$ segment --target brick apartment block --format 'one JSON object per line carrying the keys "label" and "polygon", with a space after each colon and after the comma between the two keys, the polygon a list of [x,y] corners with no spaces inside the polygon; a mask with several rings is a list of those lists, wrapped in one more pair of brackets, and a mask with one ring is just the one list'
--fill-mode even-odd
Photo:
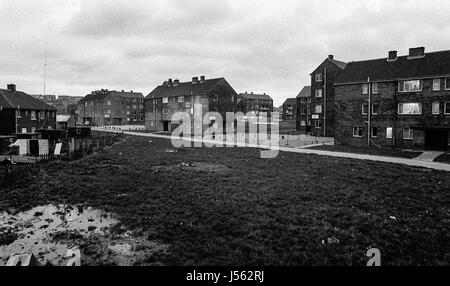
{"label": "brick apartment block", "polygon": [[337,143],[360,146],[382,146],[398,148],[410,148],[436,150],[449,150],[450,134],[450,51],[444,51],[425,53],[425,48],[411,48],[408,56],[398,56],[396,51],[390,51],[387,58],[353,62],[349,63],[335,81],[335,107],[336,115],[335,138]]}

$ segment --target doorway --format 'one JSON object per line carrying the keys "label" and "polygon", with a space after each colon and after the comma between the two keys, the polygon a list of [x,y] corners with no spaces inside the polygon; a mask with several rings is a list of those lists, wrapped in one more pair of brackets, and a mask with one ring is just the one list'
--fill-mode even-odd
{"label": "doorway", "polygon": [[425,140],[425,146],[427,150],[446,151],[448,148],[448,131],[444,131],[428,130],[430,131],[426,131]]}

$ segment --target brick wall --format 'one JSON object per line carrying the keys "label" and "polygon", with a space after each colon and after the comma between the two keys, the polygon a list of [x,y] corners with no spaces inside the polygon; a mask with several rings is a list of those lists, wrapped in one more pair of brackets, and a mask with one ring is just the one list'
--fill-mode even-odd
{"label": "brick wall", "polygon": [[[372,94],[372,104],[376,104],[379,106],[377,115],[372,115],[371,119],[372,127],[377,127],[378,131],[378,138],[370,138],[375,144],[387,147],[404,148],[414,148],[421,149],[425,148],[425,138],[426,132],[423,130],[414,130],[413,140],[407,139],[403,139],[403,128],[410,128],[416,126],[432,127],[445,126],[450,126],[450,115],[444,114],[444,103],[450,100],[450,91],[445,91],[443,81],[441,81],[441,91],[432,91],[433,79],[427,79],[423,81],[423,88],[421,92],[398,93],[398,82],[393,82],[379,83],[379,94]],[[336,96],[335,100],[336,118],[336,143],[361,146],[367,146],[368,125],[363,122],[368,120],[367,115],[362,115],[362,104],[367,102],[368,95],[362,95],[362,84],[335,86]],[[398,114],[398,103],[417,102],[422,104],[422,114],[416,115],[402,115]],[[363,127],[363,138],[357,138],[353,137],[353,127]],[[436,115],[432,114],[432,104],[436,101],[440,101],[440,113]],[[387,137],[386,132],[388,127],[392,127],[393,133],[392,139]]]}

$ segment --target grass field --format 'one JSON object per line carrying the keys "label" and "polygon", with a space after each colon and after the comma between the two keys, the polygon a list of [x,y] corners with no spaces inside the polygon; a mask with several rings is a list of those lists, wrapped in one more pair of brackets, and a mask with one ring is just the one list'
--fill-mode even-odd
{"label": "grass field", "polygon": [[[168,246],[168,250],[146,257],[146,262],[168,265],[365,265],[368,259],[365,255],[368,248],[375,247],[381,250],[383,265],[450,265],[450,177],[448,173],[398,165],[309,155],[281,153],[276,159],[259,159],[259,150],[236,148],[187,148],[174,150],[169,140],[127,137],[123,143],[115,145],[110,149],[75,162],[52,162],[40,175],[22,182],[22,187],[0,190],[0,211],[17,211],[51,203],[84,204],[116,214],[124,227],[116,230],[139,230],[148,234],[148,240],[156,240]],[[82,248],[84,255],[92,255]]]}

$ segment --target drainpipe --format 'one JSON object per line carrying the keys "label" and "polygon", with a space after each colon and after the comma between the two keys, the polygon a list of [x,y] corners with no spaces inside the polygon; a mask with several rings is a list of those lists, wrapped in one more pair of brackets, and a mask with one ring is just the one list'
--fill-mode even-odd
{"label": "drainpipe", "polygon": [[371,111],[372,113],[371,106],[371,93],[372,93],[370,81],[370,77],[369,76],[367,80],[368,88],[368,128],[367,143],[370,148],[371,123]]}
{"label": "drainpipe", "polygon": [[323,109],[324,114],[323,137],[326,137],[326,130],[327,124],[326,126],[327,110],[327,69],[325,66],[324,75],[324,111]]}

